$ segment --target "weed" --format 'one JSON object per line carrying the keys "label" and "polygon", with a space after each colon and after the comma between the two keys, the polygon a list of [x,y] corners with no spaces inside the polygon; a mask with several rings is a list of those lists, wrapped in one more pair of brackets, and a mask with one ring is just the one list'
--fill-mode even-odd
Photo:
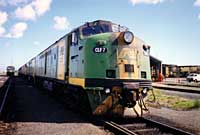
{"label": "weed", "polygon": [[[162,92],[158,89],[154,89],[154,93],[156,97],[156,102],[158,102],[162,107],[166,107],[176,110],[188,110],[193,109],[200,108],[200,100],[188,99],[177,96],[171,96],[166,94]],[[152,102],[153,98],[153,95],[149,93],[148,97],[147,98],[147,103],[150,102]]]}

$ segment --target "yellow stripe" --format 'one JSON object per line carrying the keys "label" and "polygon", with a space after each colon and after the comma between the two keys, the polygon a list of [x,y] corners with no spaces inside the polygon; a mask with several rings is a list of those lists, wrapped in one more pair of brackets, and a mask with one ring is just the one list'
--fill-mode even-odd
{"label": "yellow stripe", "polygon": [[71,78],[70,76],[69,81],[69,83],[75,85],[82,86],[84,89],[85,85],[85,79],[83,78]]}

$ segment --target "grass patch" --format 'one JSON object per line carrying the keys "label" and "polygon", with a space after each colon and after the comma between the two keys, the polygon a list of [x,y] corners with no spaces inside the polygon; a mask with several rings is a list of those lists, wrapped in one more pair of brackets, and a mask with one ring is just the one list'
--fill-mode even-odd
{"label": "grass patch", "polygon": [[[200,99],[196,100],[183,98],[178,96],[174,96],[168,95],[162,92],[158,89],[154,89],[154,93],[156,98],[156,101],[160,106],[170,108],[176,110],[188,110],[200,108]],[[148,103],[148,102],[152,102],[154,98],[153,94],[150,91],[149,94],[147,98],[147,105]]]}

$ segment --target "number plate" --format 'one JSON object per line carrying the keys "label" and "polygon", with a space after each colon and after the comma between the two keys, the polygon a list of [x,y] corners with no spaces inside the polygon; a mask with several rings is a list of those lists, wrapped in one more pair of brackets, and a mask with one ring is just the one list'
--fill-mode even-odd
{"label": "number plate", "polygon": [[107,52],[107,48],[103,47],[95,47],[94,49],[93,47],[93,52],[96,53],[106,53]]}

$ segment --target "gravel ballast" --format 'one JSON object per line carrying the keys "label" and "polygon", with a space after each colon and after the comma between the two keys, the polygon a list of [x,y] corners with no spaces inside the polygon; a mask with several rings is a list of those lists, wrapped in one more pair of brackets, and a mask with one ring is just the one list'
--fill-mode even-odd
{"label": "gravel ballast", "polygon": [[101,130],[97,127],[91,124],[87,123],[49,123],[31,122],[16,122],[18,123],[13,123],[13,124],[15,131],[11,133],[14,135],[95,135],[107,135],[111,133],[106,132],[103,130]]}
{"label": "gravel ballast", "polygon": [[145,117],[147,117],[157,121],[159,121],[163,123],[168,124],[171,126],[175,127],[180,128],[187,131],[195,134],[200,135],[200,108],[199,110],[183,111],[177,111],[165,108],[161,108],[161,109],[149,107],[150,113],[150,114]]}

